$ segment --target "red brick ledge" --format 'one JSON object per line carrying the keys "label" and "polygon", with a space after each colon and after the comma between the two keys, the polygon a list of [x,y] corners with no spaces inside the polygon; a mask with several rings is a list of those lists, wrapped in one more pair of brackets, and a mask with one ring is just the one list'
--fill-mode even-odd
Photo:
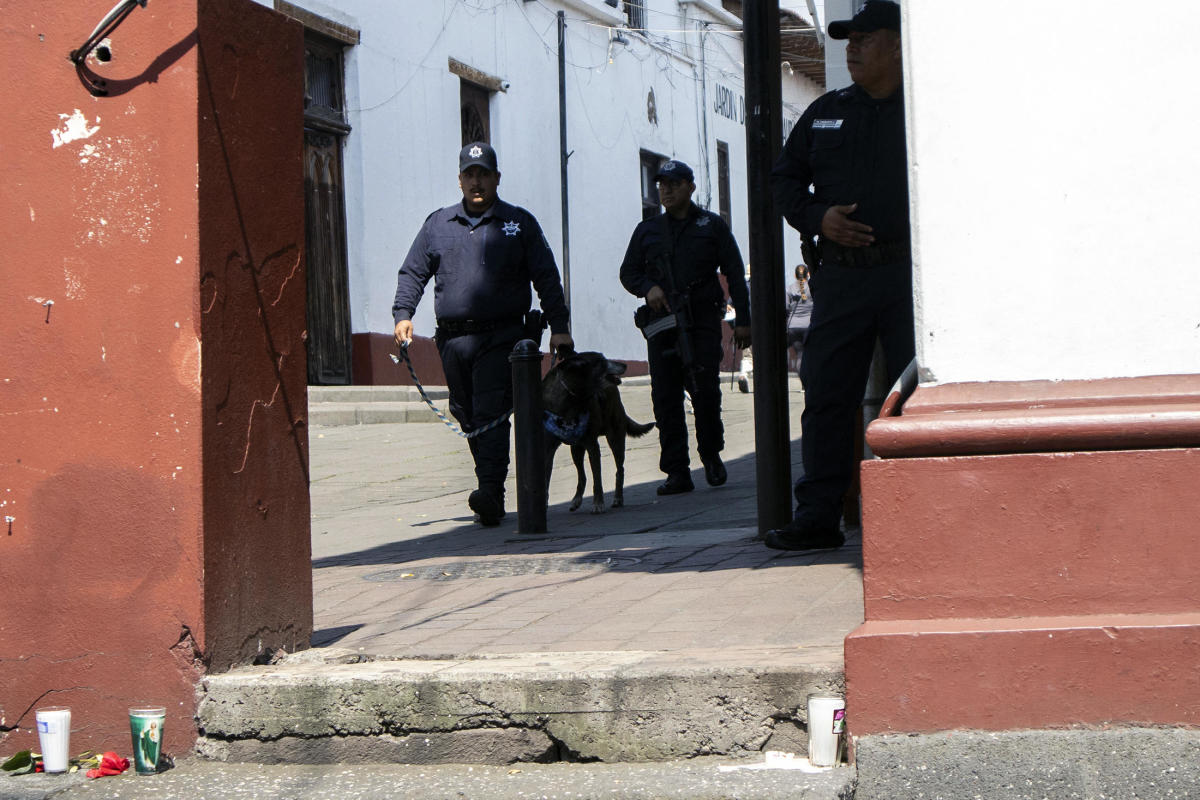
{"label": "red brick ledge", "polygon": [[867,428],[867,442],[875,455],[888,458],[1187,447],[1200,446],[1200,375],[1175,375],[1081,381],[972,382],[917,388],[904,403],[887,403],[885,410],[894,416],[882,416]]}

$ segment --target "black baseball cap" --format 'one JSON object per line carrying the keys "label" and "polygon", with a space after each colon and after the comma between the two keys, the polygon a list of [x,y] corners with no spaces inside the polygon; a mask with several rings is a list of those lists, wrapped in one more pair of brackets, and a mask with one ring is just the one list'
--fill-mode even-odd
{"label": "black baseball cap", "polygon": [[494,149],[488,144],[484,142],[472,142],[461,149],[459,159],[459,173],[465,172],[469,167],[478,165],[492,172],[497,172],[497,158]]}
{"label": "black baseball cap", "polygon": [[868,0],[851,20],[840,20],[829,23],[828,34],[830,38],[838,40],[847,39],[852,31],[866,33],[882,29],[900,31],[900,6],[891,0]]}
{"label": "black baseball cap", "polygon": [[665,178],[690,182],[694,182],[694,174],[692,170],[686,163],[676,160],[668,160],[661,165],[656,174],[656,179],[661,178]]}

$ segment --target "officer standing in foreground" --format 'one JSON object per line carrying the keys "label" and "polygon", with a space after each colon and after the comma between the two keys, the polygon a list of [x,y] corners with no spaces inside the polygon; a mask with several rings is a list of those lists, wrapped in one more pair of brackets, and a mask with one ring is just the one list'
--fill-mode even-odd
{"label": "officer standing in foreground", "polygon": [[[396,342],[402,346],[411,341],[413,330],[411,319],[430,277],[435,277],[436,341],[448,386],[450,411],[467,434],[505,416],[512,408],[511,367],[507,359],[515,344],[526,336],[525,318],[531,308],[531,281],[551,330],[550,350],[574,349],[559,271],[538,222],[530,212],[500,200],[496,194],[500,178],[495,151],[487,143],[475,142],[463,147],[459,157],[459,182],[463,201],[434,212],[425,221],[399,271],[393,311]],[[468,440],[479,487],[469,495],[469,505],[484,526],[496,526],[504,515],[504,486],[509,462],[510,422],[506,421]]]}
{"label": "officer standing in foreground", "polygon": [[744,265],[735,239],[721,217],[696,206],[691,200],[695,187],[692,169],[681,161],[671,160],[661,166],[655,178],[665,213],[640,223],[634,230],[620,269],[620,281],[631,294],[645,299],[650,315],[661,319],[674,312],[676,325],[652,336],[645,325],[652,400],[660,441],[660,468],[668,477],[657,489],[659,496],[693,491],[684,410],[685,388],[692,397],[698,451],[708,484],[718,487],[727,481],[727,471],[719,455],[724,446],[719,381],[725,301],[717,270],[725,275],[735,313],[734,337],[739,348],[751,346],[749,296],[744,277]]}
{"label": "officer standing in foreground", "polygon": [[807,239],[818,237],[820,264],[812,270],[811,286],[814,305],[801,368],[805,397],[801,444],[805,475],[795,484],[796,512],[791,524],[765,534],[768,547],[788,550],[835,549],[845,542],[839,525],[843,498],[858,466],[854,460],[855,429],[877,337],[882,341],[889,385],[897,379],[914,356],[912,284],[899,6],[889,0],[868,0],[853,19],[831,22],[827,31],[832,39],[848,39],[847,63],[854,85],[817,98],[802,116],[787,141],[772,173],[775,201],[788,222]]}

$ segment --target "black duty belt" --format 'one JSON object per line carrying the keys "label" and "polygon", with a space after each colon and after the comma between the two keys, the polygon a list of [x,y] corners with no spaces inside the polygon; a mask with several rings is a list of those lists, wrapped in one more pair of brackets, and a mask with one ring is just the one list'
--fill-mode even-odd
{"label": "black duty belt", "polygon": [[852,268],[869,268],[911,259],[910,241],[906,240],[880,243],[862,247],[846,247],[828,240],[821,241],[822,262],[829,262]]}
{"label": "black duty belt", "polygon": [[459,335],[485,333],[505,328],[523,325],[523,319],[519,317],[509,317],[494,320],[452,319],[437,319],[437,333],[448,335]]}

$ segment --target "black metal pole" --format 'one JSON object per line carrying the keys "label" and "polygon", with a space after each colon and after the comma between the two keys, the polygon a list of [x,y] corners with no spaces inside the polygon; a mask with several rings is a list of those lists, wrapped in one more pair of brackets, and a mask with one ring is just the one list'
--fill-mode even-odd
{"label": "black metal pole", "polygon": [[561,212],[562,249],[562,279],[566,305],[571,307],[569,214],[568,169],[569,154],[567,148],[566,92],[565,57],[565,13],[560,10],[557,14],[558,40],[558,61],[559,105]]}
{"label": "black metal pole", "polygon": [[742,5],[745,71],[748,198],[750,245],[755,428],[758,523],[760,534],[791,521],[791,468],[784,301],[783,237],[781,219],[774,207],[770,186],[770,172],[782,144],[781,87],[778,0],[750,0]]}
{"label": "black metal pole", "polygon": [[508,357],[512,366],[513,390],[513,420],[515,443],[515,469],[517,490],[518,533],[542,533],[547,531],[547,496],[541,372],[542,354],[534,341],[526,339],[518,342]]}

